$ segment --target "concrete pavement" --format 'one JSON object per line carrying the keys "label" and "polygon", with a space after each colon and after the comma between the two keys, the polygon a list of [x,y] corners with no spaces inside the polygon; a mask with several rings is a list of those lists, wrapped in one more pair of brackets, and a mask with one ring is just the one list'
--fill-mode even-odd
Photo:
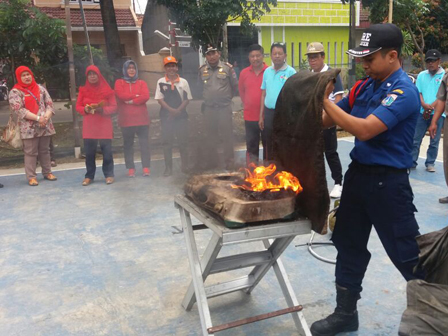
{"label": "concrete pavement", "polygon": [[[56,182],[42,181],[38,187],[29,187],[21,170],[17,171],[18,175],[0,176],[5,188],[0,190],[0,316],[0,335],[16,336],[97,335],[119,336],[124,335],[154,336],[179,335],[200,335],[200,326],[197,306],[187,313],[180,305],[190,279],[189,268],[183,234],[174,234],[173,226],[181,227],[179,213],[173,206],[173,196],[181,191],[187,178],[179,173],[179,162],[175,159],[175,176],[163,178],[163,162],[155,159],[151,166],[152,175],[147,179],[139,175],[134,179],[127,178],[125,167],[118,161],[115,167],[116,183],[107,187],[99,166],[95,183],[86,188],[80,185],[85,172],[85,167],[58,166],[54,172],[60,179]],[[362,298],[359,302],[360,330],[346,335],[378,336],[397,334],[401,316],[406,304],[406,283],[389,260],[374,230],[368,246],[372,256],[363,286]],[[312,257],[303,245],[310,237],[306,235],[295,239],[282,256],[283,262],[299,301],[304,307],[303,313],[309,324],[334,310],[334,265],[323,263]],[[210,299],[211,315],[214,325],[284,308],[286,304],[273,272],[269,272],[250,296],[240,292]],[[416,214],[422,233],[438,230],[447,225],[448,206],[437,202],[437,198],[448,195],[440,162],[436,163],[437,173],[426,173],[422,158],[419,167],[411,172],[410,177],[415,196],[415,203],[420,212]],[[297,335],[291,316],[286,315],[219,333],[224,336],[261,335]],[[350,160],[348,154],[353,145],[350,138],[339,139],[339,153],[345,171]],[[197,233],[196,240],[201,254],[211,234],[205,230]],[[322,247],[317,252],[334,259],[335,253],[333,247]],[[247,247],[231,246],[224,248],[226,256],[247,249]],[[213,280],[225,280],[225,275],[215,275]],[[328,241],[328,236],[318,236],[316,240]],[[244,152],[238,152],[238,157],[244,161]]]}

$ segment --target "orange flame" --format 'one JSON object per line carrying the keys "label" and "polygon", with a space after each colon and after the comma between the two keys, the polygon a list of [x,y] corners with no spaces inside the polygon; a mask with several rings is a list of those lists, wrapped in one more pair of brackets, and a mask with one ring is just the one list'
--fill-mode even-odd
{"label": "orange flame", "polygon": [[293,190],[296,194],[300,193],[303,189],[298,179],[290,173],[285,171],[281,171],[272,177],[276,170],[276,165],[271,163],[268,167],[262,166],[256,166],[252,164],[249,166],[254,169],[252,173],[249,169],[245,169],[246,177],[243,185],[232,185],[232,188],[239,188],[245,190],[256,191],[261,192],[267,190],[271,192],[277,192],[282,189],[289,190],[287,189]]}

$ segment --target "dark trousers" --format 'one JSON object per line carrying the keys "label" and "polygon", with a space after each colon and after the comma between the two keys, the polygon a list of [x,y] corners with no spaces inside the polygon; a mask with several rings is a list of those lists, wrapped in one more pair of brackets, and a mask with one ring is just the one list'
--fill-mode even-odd
{"label": "dark trousers", "polygon": [[259,145],[261,136],[261,132],[258,121],[245,121],[246,141],[247,152],[246,153],[246,164],[254,163],[257,164],[259,159]]}
{"label": "dark trousers", "polygon": [[273,123],[274,119],[275,111],[274,109],[270,109],[265,106],[264,113],[264,128],[262,132],[263,155],[264,161],[269,161],[273,159],[273,141],[272,137],[273,131]]}
{"label": "dark trousers", "polygon": [[134,138],[137,134],[141,154],[142,168],[150,168],[150,160],[149,137],[149,125],[144,125],[142,126],[121,127],[123,138],[124,148],[125,164],[127,169],[135,169],[134,158]]}
{"label": "dark trousers", "polygon": [[114,165],[112,149],[112,139],[84,139],[84,148],[86,159],[86,167],[87,171],[84,178],[94,179],[95,174],[96,170],[96,164],[95,160],[97,147],[99,143],[103,157],[103,161],[102,170],[105,177],[114,177]]}
{"label": "dark trousers", "polygon": [[225,106],[205,106],[204,112],[205,132],[205,152],[204,158],[206,162],[206,168],[210,168],[218,166],[218,152],[217,152],[219,141],[219,134],[223,142],[224,160],[226,165],[232,165],[234,162],[233,128],[232,121],[232,109],[230,105]]}
{"label": "dark trousers", "polygon": [[337,138],[336,127],[332,127],[323,131],[325,151],[325,156],[328,164],[330,168],[332,178],[335,182],[335,184],[341,185],[343,177],[342,172],[342,168],[338,153],[337,152],[337,145],[338,147]]}
{"label": "dark trousers", "polygon": [[335,274],[337,284],[350,290],[360,292],[362,288],[361,284],[371,256],[367,246],[372,226],[374,227],[390,259],[406,280],[417,279],[422,279],[424,275],[420,271],[414,274],[413,269],[417,264],[419,249],[415,238],[419,233],[419,227],[414,216],[416,209],[413,203],[413,194],[407,171],[391,171],[387,168],[381,171],[385,167],[372,168],[378,170],[374,172],[364,169],[379,166],[361,166],[353,161],[345,176],[340,205],[336,215],[336,222],[332,239],[338,251]]}
{"label": "dark trousers", "polygon": [[163,118],[161,121],[162,144],[164,153],[165,164],[166,168],[172,168],[172,150],[175,137],[177,141],[181,159],[182,166],[183,170],[188,168],[188,118],[177,118],[171,119],[167,118]]}

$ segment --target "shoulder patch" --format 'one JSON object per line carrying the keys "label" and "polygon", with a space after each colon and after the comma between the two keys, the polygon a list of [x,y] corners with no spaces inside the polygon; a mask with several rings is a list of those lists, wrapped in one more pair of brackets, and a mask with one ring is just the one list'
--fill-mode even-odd
{"label": "shoulder patch", "polygon": [[396,100],[397,96],[398,95],[392,94],[388,94],[386,98],[385,97],[381,103],[382,105],[387,107],[392,105],[395,100]]}
{"label": "shoulder patch", "polygon": [[206,66],[206,64],[201,65],[198,69],[199,69],[199,70]]}
{"label": "shoulder patch", "polygon": [[402,94],[405,92],[400,89],[396,89],[392,91],[393,93]]}
{"label": "shoulder patch", "polygon": [[223,64],[227,65],[231,70],[233,67],[233,65],[229,64],[231,63],[226,62]]}

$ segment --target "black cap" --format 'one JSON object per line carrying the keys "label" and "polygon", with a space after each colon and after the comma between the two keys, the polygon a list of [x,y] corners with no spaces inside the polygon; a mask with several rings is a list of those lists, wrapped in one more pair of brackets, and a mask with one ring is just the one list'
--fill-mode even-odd
{"label": "black cap", "polygon": [[372,54],[382,49],[395,48],[400,50],[403,43],[403,36],[401,31],[396,25],[389,23],[385,23],[383,24],[379,24],[371,25],[363,34],[361,39],[360,46],[353,49],[347,51],[348,54],[354,57],[364,57],[368,55]]}
{"label": "black cap", "polygon": [[438,50],[434,49],[430,49],[432,50],[428,50],[425,55],[425,61],[430,60],[436,60],[441,58],[441,54]]}
{"label": "black cap", "polygon": [[212,51],[218,51],[218,49],[215,45],[211,44],[207,44],[205,48],[205,50],[204,54],[206,54]]}

